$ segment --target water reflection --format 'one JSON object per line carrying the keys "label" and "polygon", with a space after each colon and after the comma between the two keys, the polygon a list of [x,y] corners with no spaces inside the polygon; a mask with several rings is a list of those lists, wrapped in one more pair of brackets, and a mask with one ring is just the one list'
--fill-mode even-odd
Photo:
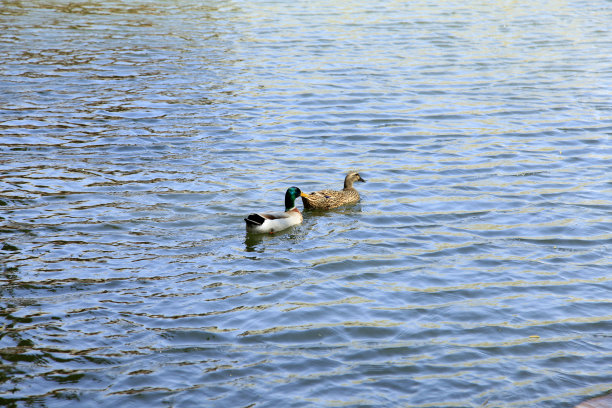
{"label": "water reflection", "polygon": [[244,245],[247,252],[263,252],[264,248],[261,245],[265,239],[276,238],[278,234],[282,234],[284,232],[280,232],[269,236],[265,234],[257,234],[246,232],[245,235]]}
{"label": "water reflection", "polygon": [[302,241],[305,239],[305,232],[302,226],[298,225],[279,232],[264,234],[259,234],[246,232],[244,242],[246,252],[257,252],[264,253],[266,246],[266,244],[279,243],[284,246],[298,245]]}

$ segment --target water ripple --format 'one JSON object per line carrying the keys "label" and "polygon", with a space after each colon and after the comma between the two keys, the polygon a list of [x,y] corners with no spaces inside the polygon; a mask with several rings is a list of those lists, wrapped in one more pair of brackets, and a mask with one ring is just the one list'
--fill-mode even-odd
{"label": "water ripple", "polygon": [[[610,6],[604,2],[571,1],[563,4],[378,4],[357,0],[345,4],[249,2],[67,2],[38,1],[5,3],[0,11],[2,55],[0,74],[0,256],[0,380],[1,403],[10,406],[84,405],[255,406],[568,407],[610,390],[610,246],[612,105],[609,100]],[[286,186],[297,185],[305,191],[340,187],[347,170],[357,170],[369,181],[359,187],[361,203],[327,212],[304,211],[304,223],[277,235],[246,235],[242,218],[251,211],[282,210]]]}

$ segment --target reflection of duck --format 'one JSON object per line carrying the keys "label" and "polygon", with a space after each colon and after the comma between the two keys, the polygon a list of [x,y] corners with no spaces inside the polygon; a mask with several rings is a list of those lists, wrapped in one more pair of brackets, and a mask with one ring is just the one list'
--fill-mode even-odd
{"label": "reflection of duck", "polygon": [[358,202],[360,198],[359,194],[353,186],[354,181],[366,182],[357,172],[351,172],[345,178],[343,190],[339,191],[333,190],[322,190],[308,194],[307,197],[302,196],[302,200],[305,208],[312,209],[332,209],[347,204],[352,204]]}
{"label": "reflection of duck", "polygon": [[285,212],[256,213],[248,215],[245,219],[247,231],[259,233],[271,233],[283,230],[291,226],[296,225],[301,223],[303,219],[302,215],[295,205],[296,198],[300,196],[305,197],[309,197],[296,187],[291,187],[286,191],[285,198]]}

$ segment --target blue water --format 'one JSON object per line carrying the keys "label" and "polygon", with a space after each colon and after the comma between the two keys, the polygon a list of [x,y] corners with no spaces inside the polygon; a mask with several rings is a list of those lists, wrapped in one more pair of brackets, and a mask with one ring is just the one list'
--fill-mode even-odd
{"label": "blue water", "polygon": [[[612,67],[612,3],[603,0],[538,3],[514,2],[312,2],[84,1],[37,0],[0,3],[0,405],[12,407],[100,406],[235,407],[570,407],[612,389],[612,255]],[[243,217],[251,212],[282,210],[285,189],[293,184],[305,191],[341,187],[345,173],[357,169],[367,182],[358,184],[362,202],[327,212],[305,211],[303,224],[273,235],[246,235]]]}

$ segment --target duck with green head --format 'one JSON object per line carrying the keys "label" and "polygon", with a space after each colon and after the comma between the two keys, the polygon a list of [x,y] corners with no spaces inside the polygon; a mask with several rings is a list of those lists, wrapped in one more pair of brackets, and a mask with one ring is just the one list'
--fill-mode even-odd
{"label": "duck with green head", "polygon": [[297,187],[289,187],[285,194],[285,212],[254,213],[249,215],[244,219],[246,223],[246,230],[250,232],[261,233],[272,233],[286,229],[294,225],[300,224],[303,220],[303,216],[295,204],[295,200],[299,197],[309,197]]}

